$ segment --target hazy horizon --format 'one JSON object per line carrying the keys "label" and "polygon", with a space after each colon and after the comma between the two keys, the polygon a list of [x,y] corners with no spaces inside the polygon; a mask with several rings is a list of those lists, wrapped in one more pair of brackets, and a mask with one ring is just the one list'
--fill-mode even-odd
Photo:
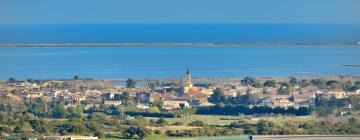
{"label": "hazy horizon", "polygon": [[265,1],[259,0],[224,0],[220,1],[214,0],[174,0],[170,1],[166,0],[124,0],[120,1],[114,0],[109,0],[105,2],[99,2],[95,0],[79,0],[75,1],[69,0],[54,1],[42,0],[33,1],[23,0],[2,0],[0,3],[0,23],[13,24],[59,23],[64,24],[89,23],[352,23],[356,24],[360,23],[360,8],[358,8],[360,1],[356,0],[319,0],[315,1],[311,0],[292,1],[280,0]]}

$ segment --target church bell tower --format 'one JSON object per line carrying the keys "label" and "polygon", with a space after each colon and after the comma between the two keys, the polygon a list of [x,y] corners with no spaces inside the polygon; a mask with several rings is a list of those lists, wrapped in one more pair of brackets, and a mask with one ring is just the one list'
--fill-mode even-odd
{"label": "church bell tower", "polygon": [[183,83],[183,93],[187,93],[189,90],[189,89],[193,88],[193,85],[191,80],[191,76],[189,68],[189,66],[186,71],[186,75]]}

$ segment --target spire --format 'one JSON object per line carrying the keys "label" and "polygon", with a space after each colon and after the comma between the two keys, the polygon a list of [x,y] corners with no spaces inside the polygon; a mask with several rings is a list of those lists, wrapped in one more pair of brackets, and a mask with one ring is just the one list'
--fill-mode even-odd
{"label": "spire", "polygon": [[187,68],[186,75],[190,75],[189,65],[188,67],[187,65]]}

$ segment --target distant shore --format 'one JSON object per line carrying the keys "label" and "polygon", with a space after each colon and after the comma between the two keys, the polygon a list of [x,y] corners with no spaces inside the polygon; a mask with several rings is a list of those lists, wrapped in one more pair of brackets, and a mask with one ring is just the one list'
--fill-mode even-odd
{"label": "distant shore", "polygon": [[0,47],[69,47],[73,46],[80,47],[112,47],[141,46],[173,46],[182,46],[186,47],[197,46],[201,47],[202,46],[329,46],[333,45],[350,46],[359,45],[360,47],[360,42],[241,42],[235,43],[237,42],[231,43],[232,42],[228,43],[45,43],[23,44],[0,44]]}

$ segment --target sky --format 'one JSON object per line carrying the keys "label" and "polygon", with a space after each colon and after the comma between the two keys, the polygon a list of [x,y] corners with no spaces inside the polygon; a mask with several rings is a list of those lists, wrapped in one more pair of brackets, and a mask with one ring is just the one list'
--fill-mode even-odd
{"label": "sky", "polygon": [[0,23],[18,23],[22,24],[31,23],[360,23],[360,0],[0,0]]}

